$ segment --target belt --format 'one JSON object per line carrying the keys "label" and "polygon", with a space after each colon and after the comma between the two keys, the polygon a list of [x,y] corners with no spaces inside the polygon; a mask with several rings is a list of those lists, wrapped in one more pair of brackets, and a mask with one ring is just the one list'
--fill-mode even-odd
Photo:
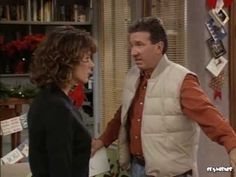
{"label": "belt", "polygon": [[[145,161],[143,157],[141,156],[136,155],[132,155],[132,160],[136,163],[142,166],[145,166]],[[179,175],[173,177],[189,177],[187,175],[193,176],[192,175],[192,170],[189,170]],[[150,177],[152,177],[151,175]]]}
{"label": "belt", "polygon": [[135,160],[133,161],[142,166],[145,166],[145,161],[143,157],[138,155],[132,155],[132,160]]}
{"label": "belt", "polygon": [[[182,174],[175,176],[173,177],[190,177],[188,175],[192,176],[192,170],[190,170]],[[144,177],[155,177],[153,176],[147,175]]]}
{"label": "belt", "polygon": [[190,170],[182,174],[175,176],[176,177],[187,177],[187,175],[193,176],[192,175],[192,170]]}

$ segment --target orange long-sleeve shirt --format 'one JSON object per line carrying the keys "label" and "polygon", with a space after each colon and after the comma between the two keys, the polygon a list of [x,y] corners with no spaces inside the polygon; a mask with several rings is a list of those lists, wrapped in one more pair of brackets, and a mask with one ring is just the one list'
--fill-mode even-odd
{"label": "orange long-sleeve shirt", "polygon": [[[220,144],[225,146],[226,150],[229,151],[236,146],[236,135],[226,119],[222,115],[214,106],[203,91],[200,86],[197,79],[194,75],[188,74],[185,78],[182,85],[180,93],[180,100],[182,108],[183,113],[189,118],[198,123],[201,128],[208,137],[212,140]],[[130,148],[131,154],[136,155],[142,155],[141,138],[141,123],[143,108],[144,97],[145,97],[147,81],[149,76],[140,75],[140,83],[138,87],[134,98],[132,103],[128,114],[129,118],[130,128]],[[121,107],[119,107],[113,119],[109,123],[104,133],[100,137],[100,138],[106,146],[109,146],[113,141],[117,139],[121,122]]]}

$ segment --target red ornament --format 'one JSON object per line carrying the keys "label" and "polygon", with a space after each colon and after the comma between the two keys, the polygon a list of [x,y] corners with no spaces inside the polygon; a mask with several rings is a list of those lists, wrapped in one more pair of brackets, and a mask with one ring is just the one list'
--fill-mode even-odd
{"label": "red ornament", "polygon": [[218,97],[221,101],[222,99],[222,94],[221,90],[215,90],[214,93],[214,99],[215,101]]}
{"label": "red ornament", "polygon": [[84,91],[83,86],[82,84],[78,84],[74,90],[69,93],[69,97],[71,98],[74,103],[75,106],[79,108],[80,107],[81,107],[84,101],[85,95]]}
{"label": "red ornament", "polygon": [[218,0],[207,0],[207,4],[209,8],[215,8],[217,1]]}

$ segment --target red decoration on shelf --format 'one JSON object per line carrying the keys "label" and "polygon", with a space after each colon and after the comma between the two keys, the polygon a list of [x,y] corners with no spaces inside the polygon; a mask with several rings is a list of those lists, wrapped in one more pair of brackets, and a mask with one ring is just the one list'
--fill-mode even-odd
{"label": "red decoration on shelf", "polygon": [[31,53],[32,53],[39,43],[43,40],[44,36],[45,35],[40,34],[36,34],[34,35],[28,35],[23,38],[24,39],[19,40],[15,40],[8,43],[4,46],[3,47],[3,51],[5,51],[7,56],[9,57],[13,57],[17,54],[27,51]]}
{"label": "red decoration on shelf", "polygon": [[23,57],[21,60],[20,59],[16,65],[15,70],[15,74],[24,74],[25,72],[25,60]]}
{"label": "red decoration on shelf", "polygon": [[74,90],[73,90],[69,93],[69,97],[71,98],[74,103],[75,106],[79,108],[80,107],[81,107],[84,101],[85,96],[84,89],[82,84],[78,84]]}
{"label": "red decoration on shelf", "polygon": [[33,52],[41,41],[44,39],[44,35],[40,34],[35,34],[33,35],[28,35],[19,40],[15,40],[8,42],[10,43],[2,44],[1,46],[1,40],[3,40],[0,35],[0,52],[1,50],[3,57],[4,55],[4,60],[7,65],[3,67],[9,69],[5,69],[4,73],[14,73],[21,74],[26,73],[28,72],[31,56]]}

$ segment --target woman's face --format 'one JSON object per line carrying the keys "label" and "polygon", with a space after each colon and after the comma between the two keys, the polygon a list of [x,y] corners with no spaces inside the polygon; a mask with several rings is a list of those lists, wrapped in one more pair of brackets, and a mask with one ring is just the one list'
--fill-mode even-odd
{"label": "woman's face", "polygon": [[90,74],[91,76],[93,72],[93,70],[94,64],[91,58],[91,53],[89,52],[87,53],[85,53],[82,59],[81,59],[79,64],[74,66],[74,69],[72,75],[72,82],[73,80],[74,84],[76,84],[80,82],[84,84],[86,84],[88,82]]}

